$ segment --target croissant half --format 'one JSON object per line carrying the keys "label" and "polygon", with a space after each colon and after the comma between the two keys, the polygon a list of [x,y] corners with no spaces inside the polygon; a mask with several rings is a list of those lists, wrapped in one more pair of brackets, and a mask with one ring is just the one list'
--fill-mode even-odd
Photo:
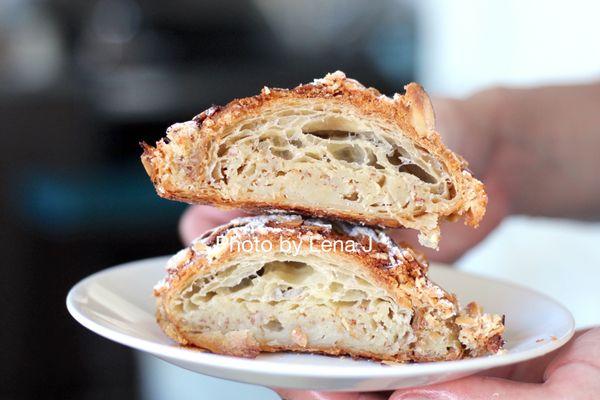
{"label": "croissant half", "polygon": [[484,313],[474,302],[461,312],[455,297],[431,282],[426,275],[428,265],[410,248],[397,246],[383,232],[338,222],[330,222],[293,215],[270,215],[236,219],[203,235],[169,261],[167,277],[155,287],[154,293],[158,300],[157,319],[163,330],[180,344],[196,346],[220,354],[253,357],[262,352],[289,351],[344,355],[396,362],[449,360],[495,353],[502,347],[503,317]]}
{"label": "croissant half", "polygon": [[472,177],[463,160],[444,146],[434,128],[434,116],[429,97],[418,84],[409,84],[404,95],[385,96],[372,88],[368,88],[338,72],[290,90],[264,88],[259,95],[233,101],[224,107],[212,107],[188,122],[175,124],[168,129],[167,136],[154,147],[144,144],[143,163],[160,196],[192,203],[205,203],[227,208],[243,208],[253,210],[281,210],[381,227],[405,227],[418,229],[421,244],[436,248],[439,240],[439,225],[442,220],[465,216],[467,225],[477,226],[484,213],[487,200],[482,183]]}

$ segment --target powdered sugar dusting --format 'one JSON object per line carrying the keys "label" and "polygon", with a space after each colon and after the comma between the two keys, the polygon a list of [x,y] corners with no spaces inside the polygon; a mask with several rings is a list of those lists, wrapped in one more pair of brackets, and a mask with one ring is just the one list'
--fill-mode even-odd
{"label": "powdered sugar dusting", "polygon": [[354,79],[347,78],[344,72],[338,70],[334,72],[326,74],[326,76],[322,78],[314,79],[312,83],[314,85],[323,85],[330,86],[336,88],[342,85],[359,89],[364,89],[365,87],[361,83]]}
{"label": "powdered sugar dusting", "polygon": [[[367,237],[374,243],[387,247],[387,258],[389,263],[385,268],[394,268],[408,261],[413,261],[414,257],[408,249],[399,246],[386,234],[382,230],[340,222],[336,222],[315,218],[305,218],[299,215],[277,213],[246,217],[235,218],[228,224],[217,228],[193,241],[191,249],[201,249],[209,261],[215,259],[224,249],[217,245],[213,244],[215,234],[220,236],[226,234],[235,237],[261,235],[272,233],[280,233],[284,230],[293,230],[300,226],[314,227],[328,231],[337,231],[353,238]],[[312,235],[319,235],[315,231]]]}
{"label": "powdered sugar dusting", "polygon": [[382,230],[369,228],[369,227],[355,225],[341,222],[339,225],[342,231],[349,236],[354,237],[365,236],[370,238],[373,242],[385,245],[388,249],[388,258],[390,261],[388,268],[394,268],[406,261],[414,258],[408,250],[399,246],[386,234]]}
{"label": "powdered sugar dusting", "polygon": [[[305,218],[299,215],[278,213],[238,218],[232,220],[227,224],[214,228],[192,241],[191,245],[174,255],[167,263],[167,271],[170,276],[174,276],[193,261],[195,257],[201,257],[209,264],[220,258],[222,254],[228,251],[228,241],[243,237],[254,237],[258,235],[266,235],[270,233],[280,234],[285,231],[290,232],[299,232],[300,227],[309,228],[307,232],[303,231],[301,239],[311,238],[317,240],[322,239],[324,234],[335,232],[345,235],[359,242],[366,237],[376,245],[382,245],[387,249],[387,253],[375,250],[369,254],[372,258],[385,261],[381,268],[391,269],[416,260],[414,255],[409,249],[398,246],[392,239],[381,230],[360,226],[338,221],[334,222],[316,218]],[[169,286],[169,277],[154,286],[157,291]]]}

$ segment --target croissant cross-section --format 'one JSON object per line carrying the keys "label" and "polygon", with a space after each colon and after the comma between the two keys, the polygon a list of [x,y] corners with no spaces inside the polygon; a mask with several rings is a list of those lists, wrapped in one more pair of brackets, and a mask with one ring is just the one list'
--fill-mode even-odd
{"label": "croissant cross-section", "polygon": [[156,147],[145,145],[142,160],[160,196],[192,203],[205,203],[227,208],[266,210],[276,209],[376,226],[413,228],[420,232],[419,239],[422,244],[436,248],[439,240],[439,225],[442,220],[465,216],[468,225],[477,226],[484,213],[487,200],[482,184],[469,173],[464,161],[445,147],[434,129],[434,116],[429,97],[418,84],[408,84],[405,95],[385,96],[337,72],[315,81],[290,90],[264,88],[260,95],[233,101],[224,107],[213,107],[188,122],[175,124],[168,129],[166,139],[158,142]]}
{"label": "croissant cross-section", "polygon": [[290,214],[239,219],[209,232],[170,260],[167,278],[154,289],[158,300],[158,321],[165,332],[180,343],[200,347],[216,353],[252,357],[261,352],[290,351],[345,355],[395,362],[449,360],[496,353],[502,345],[503,322],[501,316],[484,314],[474,303],[461,312],[455,297],[431,282],[426,276],[427,266],[410,248],[397,246],[382,232],[341,223],[331,223]]}

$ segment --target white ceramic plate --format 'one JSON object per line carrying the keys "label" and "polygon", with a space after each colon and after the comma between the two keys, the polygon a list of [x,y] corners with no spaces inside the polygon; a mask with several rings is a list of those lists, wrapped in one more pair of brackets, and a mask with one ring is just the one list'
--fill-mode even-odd
{"label": "white ceramic plate", "polygon": [[166,361],[195,372],[225,379],[273,387],[323,390],[358,391],[390,390],[396,388],[430,384],[459,378],[487,369],[535,358],[558,348],[569,340],[574,330],[574,322],[570,312],[551,298],[526,288],[464,273],[442,266],[431,266],[430,276],[443,287],[457,294],[462,303],[476,299],[487,311],[506,314],[506,354],[456,361],[388,366],[364,360],[291,353],[263,354],[253,360],[212,354],[180,347],[163,334],[155,322],[155,302],[151,294],[152,286],[163,277],[167,256],[133,262],[107,269],[85,279],[72,288],[67,297],[67,307],[72,316],[84,326],[102,336],[135,349],[150,353]]}

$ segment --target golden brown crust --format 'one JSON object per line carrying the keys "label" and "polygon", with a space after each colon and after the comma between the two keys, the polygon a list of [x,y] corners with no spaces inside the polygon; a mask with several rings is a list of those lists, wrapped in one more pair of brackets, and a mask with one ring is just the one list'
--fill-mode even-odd
{"label": "golden brown crust", "polygon": [[[368,225],[396,228],[404,225],[394,217],[377,217],[328,208],[322,208],[317,204],[308,206],[287,204],[274,197],[274,201],[264,202],[249,201],[242,199],[232,200],[225,197],[207,182],[200,189],[191,190],[173,183],[172,176],[178,173],[174,166],[169,141],[177,146],[189,146],[189,142],[200,141],[201,154],[207,154],[210,143],[217,142],[226,134],[228,128],[251,116],[260,114],[261,110],[275,102],[292,99],[312,99],[336,101],[353,107],[364,117],[378,120],[395,127],[406,136],[417,146],[424,149],[440,161],[453,179],[457,199],[452,207],[443,211],[438,217],[453,220],[464,215],[466,224],[476,227],[484,215],[487,199],[482,183],[475,179],[467,169],[466,162],[443,145],[439,135],[434,129],[434,113],[429,98],[421,86],[413,83],[406,86],[406,93],[392,98],[381,95],[375,88],[366,88],[356,81],[346,78],[343,73],[336,72],[312,83],[299,86],[293,89],[264,88],[259,95],[235,100],[223,107],[211,107],[189,122],[172,126],[168,131],[168,140],[158,141],[156,148],[143,143],[142,163],[161,197],[197,204],[210,204],[224,208],[242,208],[255,211],[275,209],[322,217],[342,219]],[[201,172],[207,168],[207,159],[199,159],[197,171],[187,171],[196,175],[195,179],[202,180]]]}
{"label": "golden brown crust", "polygon": [[[331,225],[324,221],[308,219],[292,215],[272,215],[238,219],[208,232],[173,258],[167,267],[167,277],[155,287],[154,294],[158,298],[157,321],[167,335],[183,345],[193,345],[216,353],[246,357],[254,357],[260,352],[295,351],[368,358],[373,360],[401,362],[414,361],[420,362],[458,359],[465,357],[496,353],[501,346],[501,335],[503,328],[496,323],[493,334],[487,335],[485,331],[476,331],[476,338],[466,335],[470,349],[458,341],[459,326],[454,323],[454,319],[460,316],[455,296],[444,291],[426,278],[427,265],[419,261],[421,257],[407,246],[398,246],[382,232],[347,224]],[[425,315],[425,310],[435,309],[447,315],[440,323],[444,325],[453,324],[456,346],[443,354],[432,355],[414,348],[395,354],[375,354],[339,347],[321,347],[307,346],[301,332],[296,332],[295,345],[280,347],[259,342],[246,331],[231,331],[224,333],[189,332],[166,307],[196,277],[216,270],[229,260],[238,256],[236,250],[219,244],[219,239],[235,237],[238,241],[251,240],[278,242],[283,237],[300,243],[304,246],[311,241],[318,247],[322,241],[351,240],[363,246],[356,246],[357,252],[334,251],[337,257],[350,258],[358,270],[367,271],[374,281],[394,298],[396,302],[414,310],[412,326],[419,342],[421,335],[427,336],[431,326],[431,316]],[[487,316],[468,308],[465,315],[469,317],[470,329]],[[366,241],[372,242],[372,250],[366,252]],[[407,291],[414,293],[407,301]],[[310,240],[301,240],[308,236]]]}
{"label": "golden brown crust", "polygon": [[[161,296],[164,291],[174,286],[180,286],[186,282],[188,278],[203,270],[216,269],[223,260],[237,256],[236,251],[230,252],[227,248],[214,259],[209,261],[204,251],[215,246],[217,238],[235,230],[238,241],[259,239],[259,241],[266,240],[277,243],[280,237],[296,240],[304,235],[310,235],[316,247],[324,241],[352,240],[363,246],[357,246],[357,252],[348,252],[332,251],[336,255],[352,258],[357,264],[369,269],[381,285],[393,291],[398,284],[405,283],[407,279],[421,278],[426,276],[428,265],[420,260],[420,254],[407,245],[398,246],[391,239],[381,232],[344,223],[334,226],[319,220],[304,218],[298,215],[279,215],[278,214],[234,219],[227,224],[214,228],[198,238],[190,248],[199,250],[188,252],[185,261],[179,260],[174,267],[167,267],[167,276],[163,282],[154,289],[155,296]],[[369,240],[366,234],[377,235],[383,240],[372,239],[373,251],[366,251],[365,240]],[[455,301],[455,296],[445,293],[450,301]],[[255,229],[255,223],[268,229]],[[307,246],[309,241],[304,240],[301,245]],[[248,227],[247,231],[238,229]],[[347,228],[346,232],[340,231]],[[354,231],[352,237],[350,231]]]}
{"label": "golden brown crust", "polygon": [[[411,351],[388,356],[367,352],[361,352],[343,348],[333,347],[306,347],[298,345],[282,347],[272,346],[265,344],[260,345],[253,341],[248,347],[231,347],[230,342],[218,337],[207,338],[200,335],[190,340],[186,339],[178,332],[176,327],[169,321],[165,319],[157,317],[158,324],[169,337],[183,345],[208,350],[213,353],[248,358],[253,358],[262,352],[291,352],[320,354],[334,356],[347,356],[358,359],[367,359],[376,361],[397,363],[418,362],[450,361],[460,359],[466,354],[463,352],[449,352],[445,357],[428,357],[417,354]],[[494,354],[498,350],[489,353]]]}

